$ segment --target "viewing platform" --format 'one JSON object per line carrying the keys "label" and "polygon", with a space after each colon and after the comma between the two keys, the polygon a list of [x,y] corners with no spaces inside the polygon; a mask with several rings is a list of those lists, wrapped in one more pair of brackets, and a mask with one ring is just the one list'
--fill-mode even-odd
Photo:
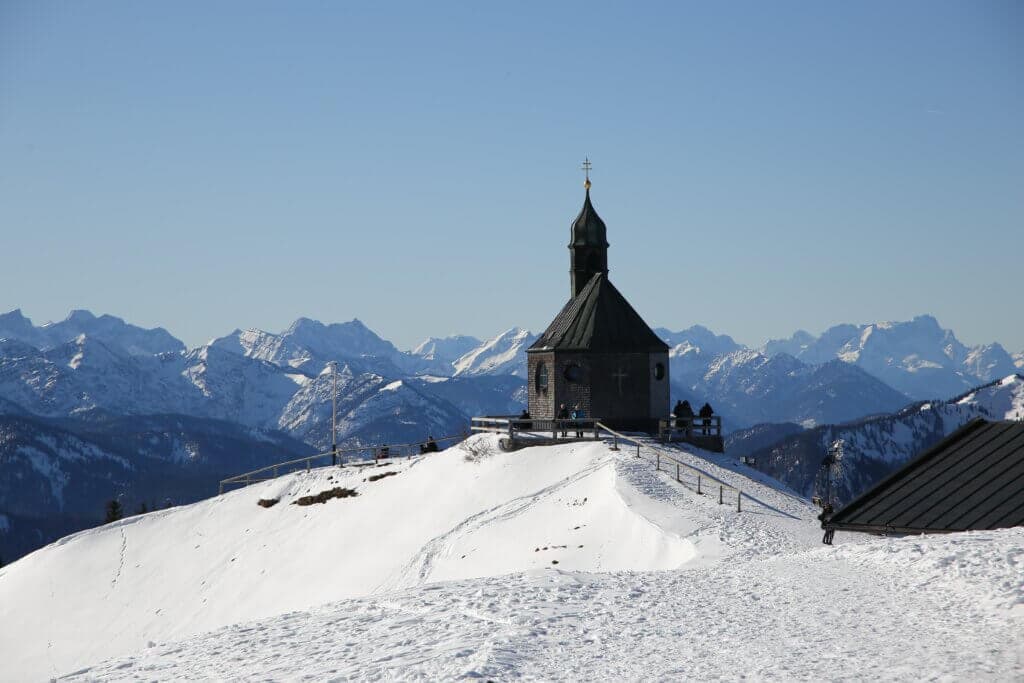
{"label": "viewing platform", "polygon": [[573,420],[522,418],[515,416],[481,416],[471,418],[471,431],[475,433],[484,432],[503,434],[500,444],[502,450],[510,451],[529,446],[549,445],[577,441],[600,441],[600,418],[585,418]]}
{"label": "viewing platform", "polygon": [[708,451],[724,453],[724,443],[721,426],[721,416],[714,415],[706,418],[698,417],[677,417],[673,416],[659,420],[659,438],[663,443],[678,442],[689,443]]}

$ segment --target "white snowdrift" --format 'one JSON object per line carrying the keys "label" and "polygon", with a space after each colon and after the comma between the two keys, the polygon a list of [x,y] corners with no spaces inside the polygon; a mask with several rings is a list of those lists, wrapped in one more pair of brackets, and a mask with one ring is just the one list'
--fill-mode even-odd
{"label": "white snowdrift", "polygon": [[[311,608],[338,600],[419,586],[426,583],[550,568],[574,571],[662,570],[705,565],[731,553],[776,552],[782,547],[811,545],[818,539],[811,508],[763,486],[759,487],[780,511],[765,508],[739,514],[707,496],[699,497],[652,470],[650,463],[598,444],[532,448],[509,454],[497,452],[493,438],[476,436],[464,446],[388,468],[317,470],[297,473],[188,506],[151,513],[67,537],[0,570],[0,649],[5,654],[0,680],[20,680],[59,675],[160,642],[178,640],[232,624]],[[341,486],[356,489],[359,495],[307,506],[292,505],[297,498]],[[390,471],[397,474],[370,483],[368,476]],[[280,499],[272,508],[259,507],[259,499]]]}
{"label": "white snowdrift", "polygon": [[1021,680],[1024,675],[1024,587],[1020,578],[1024,552],[1024,529],[919,538],[879,539],[688,571],[666,572],[587,573],[550,570],[418,587],[379,599],[358,599],[227,628],[181,643],[154,646],[135,655],[75,672],[71,680],[457,680],[766,680],[799,681]]}

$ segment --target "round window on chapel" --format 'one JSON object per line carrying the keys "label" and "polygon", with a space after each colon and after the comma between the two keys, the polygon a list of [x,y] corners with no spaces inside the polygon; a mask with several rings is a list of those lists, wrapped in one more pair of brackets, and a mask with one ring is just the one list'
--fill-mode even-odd
{"label": "round window on chapel", "polygon": [[582,369],[579,365],[573,363],[568,365],[567,365],[564,371],[564,376],[566,380],[573,383],[581,382],[583,374]]}
{"label": "round window on chapel", "polygon": [[536,387],[537,391],[546,391],[548,387],[548,370],[545,362],[538,363],[536,370]]}
{"label": "round window on chapel", "polygon": [[666,370],[664,364],[660,363],[655,364],[653,371],[654,378],[659,381],[664,379],[666,374]]}

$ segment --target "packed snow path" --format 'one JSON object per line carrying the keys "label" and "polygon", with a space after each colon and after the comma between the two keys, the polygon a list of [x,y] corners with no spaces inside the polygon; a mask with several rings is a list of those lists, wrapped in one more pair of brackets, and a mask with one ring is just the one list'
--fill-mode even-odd
{"label": "packed snow path", "polygon": [[265,679],[278,680],[419,679],[663,680],[754,679],[795,680],[1019,680],[1024,673],[1024,586],[1024,529],[925,538],[883,539],[689,571],[601,573],[537,570],[526,574],[426,585],[378,599],[352,600],[258,622],[232,626],[182,643],[154,646],[137,654],[72,673],[70,680]]}

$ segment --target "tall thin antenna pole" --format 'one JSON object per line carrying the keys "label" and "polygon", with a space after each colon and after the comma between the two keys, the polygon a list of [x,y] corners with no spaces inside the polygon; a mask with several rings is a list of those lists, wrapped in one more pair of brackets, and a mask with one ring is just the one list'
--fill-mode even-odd
{"label": "tall thin antenna pole", "polygon": [[332,375],[332,466],[337,464],[336,416],[337,407],[336,403],[337,393],[337,361],[331,361]]}

